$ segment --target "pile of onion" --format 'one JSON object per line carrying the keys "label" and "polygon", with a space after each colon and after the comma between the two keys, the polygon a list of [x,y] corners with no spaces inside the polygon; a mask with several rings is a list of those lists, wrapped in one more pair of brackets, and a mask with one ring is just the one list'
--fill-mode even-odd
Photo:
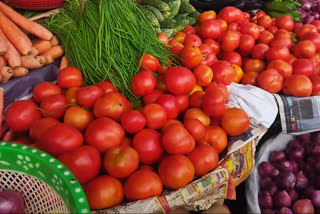
{"label": "pile of onion", "polygon": [[320,18],[320,0],[299,0],[300,4],[301,2],[301,6],[298,10],[301,14],[301,22],[305,24],[309,24],[310,23],[314,20],[319,20]]}

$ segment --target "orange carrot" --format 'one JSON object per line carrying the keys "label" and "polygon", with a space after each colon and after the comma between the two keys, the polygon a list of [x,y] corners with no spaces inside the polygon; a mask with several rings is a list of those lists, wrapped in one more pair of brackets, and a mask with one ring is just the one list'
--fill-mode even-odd
{"label": "orange carrot", "polygon": [[28,32],[44,40],[51,40],[53,35],[51,32],[44,27],[39,24],[28,19],[23,16],[15,11],[15,10],[11,8],[2,2],[0,2],[0,11],[3,13],[16,24]]}
{"label": "orange carrot", "polygon": [[0,69],[5,66],[7,65],[7,63],[3,56],[0,56]]}
{"label": "orange carrot", "polygon": [[32,46],[31,51],[32,51],[31,56],[38,56],[39,54],[39,50],[37,48],[33,47]]}
{"label": "orange carrot", "polygon": [[0,27],[8,39],[17,49],[22,55],[30,55],[31,53],[32,42],[31,41],[22,31],[1,12],[0,13]]}
{"label": "orange carrot", "polygon": [[11,129],[9,129],[4,135],[2,139],[2,141],[4,141],[9,142],[13,140],[14,136],[14,131]]}
{"label": "orange carrot", "polygon": [[0,71],[1,78],[1,82],[4,83],[8,81],[12,76],[13,75],[13,71],[11,67],[10,67],[4,66],[6,67],[2,67]]}
{"label": "orange carrot", "polygon": [[54,60],[60,57],[64,54],[64,50],[63,50],[62,46],[58,45],[59,46],[54,46],[48,50],[48,51],[41,55],[44,56],[46,60],[46,64],[50,64],[53,63]]}
{"label": "orange carrot", "polygon": [[0,56],[5,54],[6,52],[7,54],[8,48],[8,42],[6,38],[3,37],[5,36],[1,34],[0,37]]}
{"label": "orange carrot", "polygon": [[45,61],[45,57],[41,56],[22,56],[21,59],[21,66],[28,69],[35,69],[40,68],[45,65],[46,59]]}
{"label": "orange carrot", "polygon": [[4,92],[3,88],[0,88],[0,134],[2,131],[2,122],[3,118],[4,102]]}
{"label": "orange carrot", "polygon": [[16,49],[6,37],[0,28],[0,35],[1,35],[7,40],[8,44],[8,50],[4,57],[10,66],[11,67],[13,68],[21,66],[21,59],[20,55]]}
{"label": "orange carrot", "polygon": [[67,67],[68,67],[68,63],[66,55],[65,57],[64,55],[61,59],[59,70],[61,70]]}
{"label": "orange carrot", "polygon": [[33,47],[37,49],[39,52],[39,54],[45,53],[47,51],[52,47],[52,45],[50,41],[43,40],[40,40],[33,42]]}
{"label": "orange carrot", "polygon": [[54,35],[50,41],[52,45],[52,46],[56,46],[59,45],[59,42],[56,36],[55,37]]}
{"label": "orange carrot", "polygon": [[29,72],[30,71],[26,68],[22,67],[18,67],[18,68],[13,69],[13,77],[21,77],[26,76]]}

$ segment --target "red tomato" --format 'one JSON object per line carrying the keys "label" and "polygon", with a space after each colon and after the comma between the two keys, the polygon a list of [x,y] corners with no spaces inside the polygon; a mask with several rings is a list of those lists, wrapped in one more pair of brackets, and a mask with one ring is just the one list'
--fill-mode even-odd
{"label": "red tomato", "polygon": [[217,60],[215,53],[211,53],[207,55],[206,54],[205,59],[203,59],[200,63],[200,65],[206,65],[210,67],[214,64],[215,60],[216,62]]}
{"label": "red tomato", "polygon": [[265,53],[265,58],[269,61],[275,60],[277,59],[281,59],[287,61],[289,59],[290,53],[288,48],[287,47],[275,46],[277,47],[272,47],[268,49]]}
{"label": "red tomato", "polygon": [[50,128],[60,123],[59,121],[53,118],[40,118],[42,119],[35,120],[32,124],[29,130],[29,134],[31,138],[37,141],[39,141],[40,138],[43,133]]}
{"label": "red tomato", "polygon": [[214,54],[215,52],[216,56],[220,51],[220,45],[217,41],[210,39],[206,39],[205,41],[204,39],[204,44],[208,44],[211,48]]}
{"label": "red tomato", "polygon": [[158,172],[162,182],[164,186],[165,186],[170,189],[178,189],[185,186],[193,180],[195,174],[195,170],[193,165],[191,161],[186,157],[182,155],[169,155],[162,160],[158,168]]}
{"label": "red tomato", "polygon": [[109,148],[116,146],[120,144],[125,134],[125,133],[122,127],[118,123],[111,119],[106,117],[102,118],[97,119],[90,123],[85,133],[85,139],[87,144],[95,147],[102,153],[106,152]]}
{"label": "red tomato", "polygon": [[235,78],[236,76],[236,74],[232,67],[231,63],[222,60],[222,61],[216,61],[212,67],[213,73],[213,80],[224,84],[227,85],[231,84]]}
{"label": "red tomato", "polygon": [[291,31],[293,30],[294,26],[294,22],[292,18],[293,17],[291,17],[287,15],[283,15],[276,19],[275,25],[280,29],[284,29],[290,32]]}
{"label": "red tomato", "polygon": [[196,83],[196,80],[194,76],[190,70],[186,68],[177,66],[172,66],[174,67],[169,68],[165,74],[165,82],[166,86],[169,91],[170,92],[175,95],[180,95],[187,94],[192,91]]}
{"label": "red tomato", "polygon": [[272,26],[268,28],[267,31],[272,32],[270,33],[275,34],[277,32],[278,28],[276,26]]}
{"label": "red tomato", "polygon": [[194,77],[195,75],[197,85],[202,86],[206,86],[211,83],[213,76],[213,72],[211,68],[209,66],[205,65],[198,65],[193,71]]}
{"label": "red tomato", "polygon": [[100,97],[104,94],[103,90],[100,87],[93,85],[85,87],[79,89],[76,94],[76,100],[77,104],[83,107],[89,108],[93,108],[94,105]]}
{"label": "red tomato", "polygon": [[162,94],[157,98],[156,103],[161,105],[166,111],[167,113],[167,118],[169,119],[173,119],[177,118],[177,117],[179,113],[179,107],[177,102],[175,96],[168,94]]}
{"label": "red tomato", "polygon": [[59,162],[60,161],[70,170],[71,170],[74,175],[80,183],[80,184],[84,184],[86,183],[98,175],[101,165],[101,159],[99,151],[95,148],[91,146],[83,146],[71,151],[63,154],[59,156],[58,155]]}
{"label": "red tomato", "polygon": [[160,65],[159,59],[155,57],[150,54],[147,53],[142,56],[139,57],[138,61],[139,69],[142,70],[147,70],[152,72],[156,72]]}
{"label": "red tomato", "polygon": [[283,78],[279,72],[277,70],[273,69],[268,69],[259,74],[259,75],[257,79],[257,83],[259,87],[271,93],[277,93],[281,91],[283,83]]}
{"label": "red tomato", "polygon": [[162,42],[167,45],[169,42],[169,40],[168,36],[164,33],[159,33],[157,36],[158,39]]}
{"label": "red tomato", "polygon": [[226,101],[228,97],[228,92],[227,88],[225,84],[216,82],[212,82],[211,84],[207,86],[205,91],[208,91],[212,89],[219,89],[223,94]]}
{"label": "red tomato", "polygon": [[271,46],[269,47],[283,46],[288,47],[286,48],[291,49],[293,45],[293,43],[291,39],[292,38],[286,39],[283,38],[279,39],[275,39],[272,41],[271,42],[269,45]]}
{"label": "red tomato", "polygon": [[225,110],[225,99],[224,95],[220,90],[216,89],[212,89],[207,91],[202,100],[202,107],[205,113],[212,117],[218,117],[223,115]]}
{"label": "red tomato", "polygon": [[194,139],[196,141],[197,141],[201,139],[205,136],[205,127],[200,120],[192,118],[190,119],[188,119],[184,120],[184,126],[188,132],[189,132]]}
{"label": "red tomato", "polygon": [[138,154],[136,150],[129,146],[120,146],[122,145],[113,147],[106,151],[103,162],[104,163],[104,167],[109,175],[110,175],[117,178],[124,178],[136,171],[139,165],[139,158]]}
{"label": "red tomato", "polygon": [[125,136],[124,136],[120,144],[122,146],[131,146],[131,139]]}
{"label": "red tomato", "polygon": [[195,34],[190,34],[188,35],[187,35],[184,41],[183,45],[186,46],[191,46],[195,48],[201,47],[200,46],[202,43],[202,41],[200,37]]}
{"label": "red tomato", "polygon": [[179,95],[175,96],[175,97],[178,104],[179,112],[180,113],[184,112],[189,106],[189,96],[187,95]]}
{"label": "red tomato", "polygon": [[239,26],[238,23],[234,22],[230,23],[227,25],[227,30],[234,31],[238,31],[239,30]]}
{"label": "red tomato", "polygon": [[187,35],[192,34],[196,34],[196,28],[190,25],[189,25],[182,31]]}
{"label": "red tomato", "polygon": [[261,43],[256,45],[255,45],[252,50],[251,53],[252,58],[261,60],[265,60],[264,59],[265,52],[269,49],[269,46],[266,44]]}
{"label": "red tomato", "polygon": [[292,65],[293,70],[293,74],[298,74],[305,75],[309,77],[313,76],[315,73],[315,69],[313,61],[309,59],[298,59],[294,61]]}
{"label": "red tomato", "polygon": [[159,90],[156,89],[154,90],[149,94],[143,97],[144,106],[145,105],[150,104],[155,102],[158,97],[163,94],[163,92]]}
{"label": "red tomato", "polygon": [[312,94],[310,95],[315,96],[319,96],[320,94],[320,76],[316,75],[314,75],[310,77],[310,79],[312,83]]}
{"label": "red tomato", "polygon": [[201,108],[202,106],[202,101],[203,97],[205,94],[205,92],[203,91],[197,91],[193,93],[189,98],[190,107],[192,107]]}
{"label": "red tomato", "polygon": [[38,84],[34,87],[32,91],[34,100],[38,103],[41,103],[42,101],[43,100],[49,96],[57,94],[62,94],[62,89],[58,86],[57,85],[50,82],[45,81]]}
{"label": "red tomato", "polygon": [[267,31],[262,31],[259,36],[257,42],[261,43],[268,44],[274,39],[274,35],[271,32]]}
{"label": "red tomato", "polygon": [[294,23],[294,26],[292,31],[293,33],[297,33],[297,31],[304,25],[301,23]]}
{"label": "red tomato", "polygon": [[209,11],[206,11],[202,13],[198,16],[198,23],[202,24],[204,22],[208,20],[212,20],[216,19],[217,15],[216,15],[215,11],[211,10],[207,10]]}
{"label": "red tomato", "polygon": [[277,31],[274,36],[275,36],[275,39],[291,39],[291,35],[290,32],[286,31],[288,30],[282,29],[281,29],[277,30]]}
{"label": "red tomato", "polygon": [[266,29],[272,26],[273,22],[270,16],[266,15],[259,17],[257,21],[257,24],[260,26],[264,27]]}
{"label": "red tomato", "polygon": [[99,176],[90,181],[85,187],[84,190],[91,210],[92,209],[101,209],[113,207],[113,206],[121,204],[124,198],[124,192],[123,187],[120,181],[115,178],[111,177],[112,176],[102,175],[104,176]]}
{"label": "red tomato", "polygon": [[220,36],[222,31],[221,28],[220,22],[217,20],[207,20],[203,22],[202,22],[200,26],[200,33],[202,37],[202,38],[209,39],[218,39]]}
{"label": "red tomato", "polygon": [[241,33],[250,35],[255,39],[253,40],[257,40],[259,38],[260,32],[259,28],[256,24],[248,22],[243,22],[240,27]]}
{"label": "red tomato", "polygon": [[143,70],[135,75],[131,80],[131,89],[133,93],[137,96],[144,96],[149,94],[155,89],[157,80],[156,81],[156,77],[150,72],[146,70]]}
{"label": "red tomato", "polygon": [[242,11],[235,7],[233,7],[229,6],[224,8],[219,12],[218,17],[220,19],[221,19],[225,20],[228,24],[233,22],[237,22],[239,23],[241,22],[243,18],[243,14]]}
{"label": "red tomato", "polygon": [[315,47],[316,47],[316,51],[319,51],[320,49],[320,33],[314,32],[309,32],[305,34],[304,34],[301,39],[302,40],[308,40],[314,43]]}
{"label": "red tomato", "polygon": [[66,110],[66,106],[68,105],[68,101],[67,100],[64,96],[60,94],[55,94],[57,95],[52,95],[46,98],[41,102],[40,107],[43,111],[41,111],[41,114],[45,117],[50,117],[58,119],[61,118]]}
{"label": "red tomato", "polygon": [[238,48],[238,47],[240,43],[240,33],[236,31],[231,31],[229,30],[222,33],[220,44],[221,44],[221,49],[225,52],[231,52]]}
{"label": "red tomato", "polygon": [[76,104],[76,95],[77,91],[81,88],[77,87],[73,87],[66,90],[68,91],[65,92],[65,96],[67,100],[68,104]]}
{"label": "red tomato", "polygon": [[256,86],[255,85],[257,84],[256,81],[257,78],[259,74],[260,73],[251,71],[249,72],[245,72],[241,80],[241,83],[245,85],[247,84],[252,85]]}
{"label": "red tomato", "polygon": [[296,35],[300,40],[304,35],[305,34],[309,32],[318,32],[316,27],[314,25],[310,24],[307,24],[303,25],[300,29],[299,27],[299,31],[298,29]]}
{"label": "red tomato", "polygon": [[278,70],[278,72],[284,77],[282,78],[286,78],[292,75],[293,69],[292,70],[292,65],[285,61],[281,60],[274,60],[272,61],[268,64],[267,69],[274,69]]}
{"label": "red tomato", "polygon": [[5,113],[5,121],[9,128],[16,132],[20,132],[27,131],[32,125],[36,120],[40,119],[41,115],[40,111],[37,109],[38,107],[35,103],[29,100],[18,100],[20,101],[16,101],[10,105],[9,106]]}
{"label": "red tomato", "polygon": [[266,13],[262,10],[258,10],[256,14],[256,16],[259,20],[259,18],[266,15]]}
{"label": "red tomato", "polygon": [[167,114],[166,109],[159,104],[153,103],[145,106],[144,107],[142,110],[142,112],[145,117],[147,121],[147,127],[154,129],[159,129],[166,123],[167,119]]}
{"label": "red tomato", "polygon": [[224,54],[222,58],[222,60],[224,60],[230,62],[232,64],[236,64],[240,66],[241,68],[242,64],[242,59],[240,54],[236,52],[228,52]]}
{"label": "red tomato", "polygon": [[139,156],[140,162],[146,164],[153,164],[159,161],[163,154],[163,148],[161,142],[161,137],[160,133],[152,129],[147,128],[140,131],[134,135],[132,144],[133,144],[134,149],[138,152]]}
{"label": "red tomato", "polygon": [[140,112],[136,110],[130,110],[128,111],[123,113],[121,117],[121,124],[125,131],[129,133],[135,133],[141,130],[145,127],[146,123],[146,119],[141,112]]}
{"label": "red tomato", "polygon": [[183,43],[186,37],[186,34],[183,32],[177,32],[174,38],[175,40],[181,43]]}
{"label": "red tomato", "polygon": [[82,74],[81,72],[78,68],[74,67],[67,67],[59,71],[57,78],[57,85],[61,87],[62,88],[67,88],[78,87],[82,86],[83,82]]}
{"label": "red tomato", "polygon": [[247,34],[242,34],[240,38],[240,40],[239,49],[242,56],[246,56],[250,55],[251,52],[255,44],[255,41],[253,37]]}
{"label": "red tomato", "polygon": [[80,131],[85,131],[89,124],[93,119],[93,115],[92,112],[89,111],[79,107],[74,106],[70,106],[66,111],[64,115],[64,123],[71,126],[72,127],[77,129]]}
{"label": "red tomato", "polygon": [[219,21],[221,27],[221,31],[223,32],[226,31],[228,26],[226,25],[228,25],[226,21],[221,19],[217,19],[217,21]]}
{"label": "red tomato", "polygon": [[160,196],[162,192],[162,183],[160,178],[156,173],[151,170],[147,169],[140,169],[128,177],[128,178],[125,182],[124,187],[125,195],[127,199],[132,201],[135,200],[140,200],[156,196]]}
{"label": "red tomato", "polygon": [[313,88],[311,80],[307,77],[308,76],[297,74],[299,75],[293,75],[285,79],[283,88],[283,92],[287,95],[302,97],[306,97],[311,95],[312,93]]}
{"label": "red tomato", "polygon": [[218,126],[207,126],[206,128],[206,132],[204,138],[197,142],[200,144],[206,144],[212,146],[218,153],[219,154],[223,152],[227,146],[228,141],[227,140],[227,135],[225,131],[221,128]]}
{"label": "red tomato", "polygon": [[169,48],[171,52],[172,53],[177,55],[178,54],[183,50],[184,47],[185,46],[174,39],[173,39],[171,40],[170,40],[169,44]]}
{"label": "red tomato", "polygon": [[320,20],[313,20],[310,24],[314,25],[319,33],[320,31]]}
{"label": "red tomato", "polygon": [[202,55],[206,56],[211,53],[213,53],[213,49],[212,48],[209,44],[203,44],[205,43],[201,44],[199,48]]}
{"label": "red tomato", "polygon": [[265,65],[264,61],[255,59],[249,59],[245,61],[243,68],[244,72],[258,72],[258,73],[264,70],[265,69]]}
{"label": "red tomato", "polygon": [[243,20],[245,21],[249,21],[250,19],[250,14],[247,12],[243,12]]}
{"label": "red tomato", "polygon": [[192,162],[195,169],[195,175],[198,176],[202,176],[210,172],[216,168],[218,164],[219,160],[219,157],[217,152],[212,146],[206,145],[199,145],[190,153],[187,156]]}
{"label": "red tomato", "polygon": [[187,46],[187,47],[184,48],[179,55],[180,56],[182,65],[187,68],[193,68],[197,66],[201,63],[202,59],[202,55],[199,48],[195,48]]}
{"label": "red tomato", "polygon": [[72,151],[76,149],[82,145],[83,143],[83,136],[80,131],[68,125],[61,123],[58,124],[48,129],[40,136],[39,145],[42,150],[54,156],[57,156],[63,154],[63,153]]}
{"label": "red tomato", "polygon": [[103,90],[104,94],[106,94],[112,92],[116,92],[118,91],[116,87],[109,81],[103,81],[98,83],[95,85],[99,87]]}
{"label": "red tomato", "polygon": [[173,123],[169,125],[168,125],[164,131],[162,135],[162,143],[166,151],[170,154],[185,154],[189,153],[193,150],[195,146],[195,142],[193,138],[190,134],[184,127],[181,123]]}
{"label": "red tomato", "polygon": [[202,122],[203,125],[206,126],[210,125],[210,117],[204,112],[199,108],[190,108],[185,112],[184,117],[184,121],[188,119],[197,119]]}
{"label": "red tomato", "polygon": [[109,117],[114,120],[118,121],[123,113],[129,111],[131,108],[131,104],[123,95],[118,92],[112,92],[107,94],[106,94],[98,99],[94,106],[93,110],[94,114],[97,118],[105,117]]}
{"label": "red tomato", "polygon": [[229,136],[238,136],[242,134],[247,131],[250,125],[250,120],[246,112],[241,109],[237,108],[229,108],[228,110],[227,108],[222,118],[221,123],[222,127]]}
{"label": "red tomato", "polygon": [[314,43],[312,41],[308,40],[304,40],[297,43],[294,48],[294,55],[298,58],[309,58],[313,57],[316,53],[316,47]]}

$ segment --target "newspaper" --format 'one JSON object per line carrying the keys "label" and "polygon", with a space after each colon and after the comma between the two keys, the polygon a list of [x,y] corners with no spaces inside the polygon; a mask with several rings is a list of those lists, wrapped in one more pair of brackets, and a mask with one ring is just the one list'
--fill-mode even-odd
{"label": "newspaper", "polygon": [[320,129],[320,96],[304,97],[293,97],[276,94],[274,95],[278,103],[281,122],[282,128],[282,133],[292,134],[294,135],[298,135],[310,132],[319,131]]}

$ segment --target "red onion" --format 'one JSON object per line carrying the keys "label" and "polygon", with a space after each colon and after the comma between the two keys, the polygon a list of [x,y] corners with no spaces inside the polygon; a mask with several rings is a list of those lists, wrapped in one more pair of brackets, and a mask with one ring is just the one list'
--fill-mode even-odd
{"label": "red onion", "polygon": [[309,186],[304,190],[303,195],[305,197],[311,199],[312,195],[315,190],[316,189],[312,186]]}
{"label": "red onion", "polygon": [[299,141],[303,143],[303,144],[311,142],[311,134],[309,133],[305,134],[304,134],[297,137],[299,140]]}
{"label": "red onion", "polygon": [[314,206],[318,208],[320,208],[320,190],[317,190],[313,192],[311,196],[311,200],[312,200]]}
{"label": "red onion", "polygon": [[296,179],[293,173],[291,172],[281,172],[277,180],[278,180],[278,184],[280,188],[285,189],[289,189],[294,188],[296,180]]}
{"label": "red onion", "polygon": [[270,157],[270,161],[273,162],[280,162],[284,161],[286,157],[284,152],[280,151],[273,151],[272,153],[271,151]]}
{"label": "red onion", "polygon": [[272,170],[271,177],[273,177],[273,178],[278,176],[280,173],[278,169],[275,168]]}
{"label": "red onion", "polygon": [[25,206],[24,204],[24,200],[20,193],[15,191],[7,191],[3,192],[0,192],[0,214],[9,214],[24,213]]}
{"label": "red onion", "polygon": [[291,199],[287,192],[284,190],[282,191],[281,191],[275,194],[273,198],[274,205],[279,208],[284,207],[290,207],[292,202],[291,203]]}
{"label": "red onion", "polygon": [[261,189],[265,189],[270,183],[272,181],[270,177],[263,177],[265,178],[261,178],[259,182],[259,185]]}
{"label": "red onion", "polygon": [[264,177],[267,176],[271,175],[273,168],[273,166],[269,163],[265,161],[261,163],[260,163],[258,167],[258,171],[260,175]]}
{"label": "red onion", "polygon": [[290,149],[288,150],[287,155],[289,159],[294,160],[302,160],[304,157],[304,148],[302,147],[296,147],[298,148]]}
{"label": "red onion", "polygon": [[308,188],[308,183],[309,185],[307,177],[304,175],[302,171],[301,171],[297,173],[296,174],[296,181],[295,188],[298,190],[302,190],[306,188],[307,186]]}
{"label": "red onion", "polygon": [[262,212],[262,214],[276,214],[276,212],[274,210],[270,209],[263,209]]}
{"label": "red onion", "polygon": [[278,214],[294,214],[292,210],[286,207],[282,207],[277,213]]}
{"label": "red onion", "polygon": [[291,149],[289,150],[294,149],[300,147],[302,147],[300,141],[298,140],[293,140],[289,141],[289,142],[287,146],[287,149]]}
{"label": "red onion", "polygon": [[312,204],[311,200],[307,199],[302,199],[297,201],[293,204],[293,208],[292,206],[294,212],[298,214],[313,214],[314,212],[314,208]]}
{"label": "red onion", "polygon": [[266,191],[270,193],[270,195],[274,195],[278,190],[278,186],[273,182],[271,182],[266,186],[265,191]]}
{"label": "red onion", "polygon": [[318,143],[314,145],[312,152],[313,155],[320,155],[320,143]]}
{"label": "red onion", "polygon": [[289,172],[293,172],[293,173],[297,172],[299,167],[298,166],[297,162],[296,162],[292,160],[286,160],[288,161],[284,161],[279,164],[276,164],[275,166],[280,172],[284,171]]}
{"label": "red onion", "polygon": [[288,189],[287,192],[290,197],[293,203],[294,202],[299,198],[299,197],[298,193],[293,189]]}
{"label": "red onion", "polygon": [[260,206],[261,208],[272,209],[273,205],[272,196],[267,192],[259,192],[258,197],[259,206]]}
{"label": "red onion", "polygon": [[318,161],[315,165],[315,170],[319,175],[320,173],[320,161]]}

